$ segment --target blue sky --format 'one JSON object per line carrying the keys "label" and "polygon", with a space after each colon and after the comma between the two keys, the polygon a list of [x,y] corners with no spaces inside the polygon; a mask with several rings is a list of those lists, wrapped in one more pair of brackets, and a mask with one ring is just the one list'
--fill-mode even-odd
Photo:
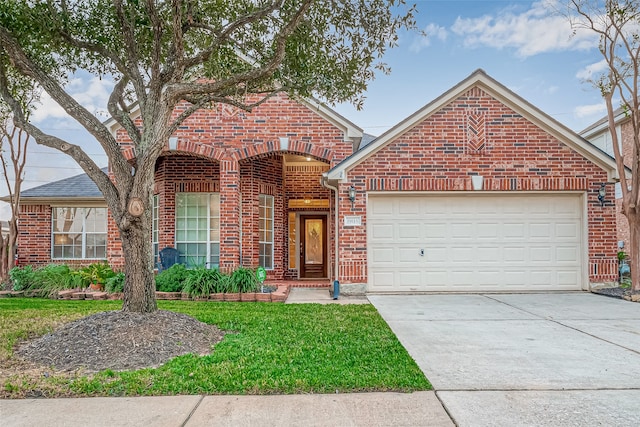
{"label": "blue sky", "polygon": [[[571,38],[571,29],[566,19],[553,13],[559,3],[553,0],[521,1],[448,0],[444,1],[417,0],[417,26],[428,34],[424,38],[416,32],[404,32],[400,35],[399,46],[388,52],[383,61],[393,68],[390,75],[380,75],[369,85],[363,110],[358,111],[350,105],[338,105],[334,109],[370,134],[379,135],[457,84],[479,68],[555,119],[577,132],[605,115],[604,105],[597,90],[583,80],[592,68],[598,69],[601,59],[597,50],[597,39],[589,33],[579,33]],[[52,180],[82,173],[81,169],[64,154],[32,144],[26,175],[25,188],[41,185]],[[45,99],[43,105],[35,114],[33,120],[46,131],[59,135],[85,147],[100,165],[106,165],[106,159],[98,144],[51,102]],[[80,74],[70,85],[70,93],[87,105],[100,117],[106,119],[104,106],[111,86],[110,82]]]}

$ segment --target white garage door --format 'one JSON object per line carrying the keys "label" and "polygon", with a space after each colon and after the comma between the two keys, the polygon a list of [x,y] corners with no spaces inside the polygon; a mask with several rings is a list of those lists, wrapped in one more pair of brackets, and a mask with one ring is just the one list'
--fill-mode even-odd
{"label": "white garage door", "polygon": [[483,194],[437,195],[380,195],[370,193],[368,197],[367,220],[369,271],[369,292],[386,291],[474,291],[573,290],[581,289],[583,273],[583,218],[582,198],[580,194],[500,195]]}

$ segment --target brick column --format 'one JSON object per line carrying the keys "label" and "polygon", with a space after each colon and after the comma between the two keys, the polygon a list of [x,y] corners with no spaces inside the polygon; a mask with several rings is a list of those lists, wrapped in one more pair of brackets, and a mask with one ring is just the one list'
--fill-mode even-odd
{"label": "brick column", "polygon": [[229,272],[238,267],[240,262],[240,217],[239,213],[240,209],[240,170],[238,161],[234,159],[223,159],[220,163],[220,267],[222,271]]}

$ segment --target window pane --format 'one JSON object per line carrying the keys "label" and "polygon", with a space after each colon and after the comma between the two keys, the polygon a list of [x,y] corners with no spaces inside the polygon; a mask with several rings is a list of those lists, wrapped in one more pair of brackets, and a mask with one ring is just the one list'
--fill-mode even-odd
{"label": "window pane", "polygon": [[289,254],[289,269],[295,269],[297,265],[296,262],[297,247],[296,242],[296,215],[294,212],[290,212],[289,215],[288,241],[289,249],[288,256]]}
{"label": "window pane", "polygon": [[67,259],[98,258],[102,259],[106,258],[107,218],[107,208],[79,207],[68,208],[60,207],[52,209],[52,258]]}
{"label": "window pane", "polygon": [[178,193],[175,198],[186,206],[184,210],[176,212],[176,247],[179,252],[180,262],[184,263],[189,267],[204,266],[219,263],[219,245],[215,246],[211,243],[219,243],[219,195],[215,193]]}
{"label": "window pane", "polygon": [[274,196],[263,195],[259,195],[259,202],[259,265],[268,269],[273,269],[273,243],[274,239],[273,232],[273,212]]}

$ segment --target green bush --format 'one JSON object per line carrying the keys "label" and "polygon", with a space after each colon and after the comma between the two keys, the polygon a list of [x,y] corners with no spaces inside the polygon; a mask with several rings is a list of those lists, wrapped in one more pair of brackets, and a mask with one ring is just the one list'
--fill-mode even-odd
{"label": "green bush", "polygon": [[65,264],[52,264],[35,269],[29,265],[22,267],[15,267],[9,273],[13,283],[13,290],[32,290],[39,289],[43,290],[45,295],[50,295],[57,291],[74,288],[82,286],[80,278]]}
{"label": "green bush", "polygon": [[215,293],[227,293],[238,292],[238,290],[234,283],[231,275],[229,274],[220,273],[217,283]]}
{"label": "green bush", "polygon": [[32,289],[35,289],[37,283],[36,278],[35,272],[31,265],[27,265],[23,267],[14,267],[9,271],[9,275],[13,284],[13,291],[20,291]]}
{"label": "green bush", "polygon": [[107,279],[105,284],[105,288],[106,292],[111,293],[122,293],[124,289],[125,277],[124,272],[118,272],[113,276]]}
{"label": "green bush", "polygon": [[231,276],[236,288],[238,289],[237,292],[255,292],[258,288],[258,282],[255,271],[248,268],[240,267],[233,272]]}
{"label": "green bush", "polygon": [[203,297],[213,293],[218,292],[221,273],[216,269],[207,269],[203,267],[199,267],[188,271],[185,281],[183,291],[192,297]]}
{"label": "green bush", "polygon": [[51,264],[35,270],[35,276],[38,283],[37,288],[44,290],[47,296],[49,296],[58,291],[76,288],[81,286],[81,282],[78,276],[65,264]]}
{"label": "green bush", "polygon": [[188,272],[186,268],[183,264],[174,264],[174,265],[158,274],[155,279],[156,287],[156,291],[167,292],[181,292],[184,286],[184,282],[187,276]]}

